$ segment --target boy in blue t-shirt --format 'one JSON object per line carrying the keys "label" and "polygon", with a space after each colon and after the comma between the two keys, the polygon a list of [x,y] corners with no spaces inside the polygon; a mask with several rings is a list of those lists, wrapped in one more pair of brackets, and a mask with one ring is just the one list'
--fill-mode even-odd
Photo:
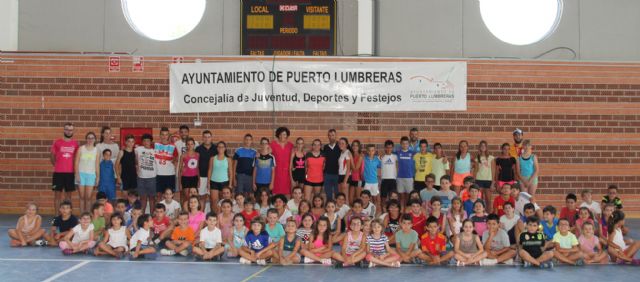
{"label": "boy in blue t-shirt", "polygon": [[413,159],[414,154],[409,148],[409,139],[407,136],[403,136],[400,140],[400,146],[399,150],[395,150],[398,160],[397,188],[400,197],[401,209],[403,211],[408,198],[408,194],[413,190],[413,185],[415,174],[415,163]]}
{"label": "boy in blue t-shirt", "polygon": [[235,173],[235,181],[232,182],[236,184],[236,193],[243,193],[248,197],[253,191],[253,171],[254,161],[256,157],[256,151],[251,147],[253,138],[251,134],[245,134],[243,141],[243,147],[239,147],[235,152],[233,158],[233,170]]}
{"label": "boy in blue t-shirt", "polygon": [[544,220],[541,224],[543,228],[543,232],[546,237],[546,240],[549,241],[553,239],[553,237],[557,231],[557,228],[559,220],[555,217],[557,212],[554,206],[546,206],[543,210],[543,214]]}
{"label": "boy in blue t-shirt", "polygon": [[474,212],[474,206],[477,201],[480,201],[484,203],[478,196],[479,188],[477,185],[472,185],[468,188],[469,194],[469,199],[465,200],[463,203],[463,207],[467,215],[467,216],[471,216]]}
{"label": "boy in blue t-shirt", "polygon": [[265,230],[265,225],[260,217],[256,217],[251,222],[251,231],[246,234],[244,244],[239,251],[240,258],[239,262],[242,264],[250,264],[255,261],[259,265],[266,265],[266,260],[271,258],[273,255],[272,249],[277,245],[272,243],[268,234]]}
{"label": "boy in blue t-shirt", "polygon": [[381,206],[380,201],[379,180],[381,171],[382,163],[380,159],[377,155],[375,145],[369,144],[367,147],[367,154],[364,158],[364,168],[363,177],[365,182],[364,189],[370,192],[372,196],[373,200],[375,206],[379,207]]}
{"label": "boy in blue t-shirt", "polygon": [[273,190],[273,182],[275,171],[275,160],[273,156],[269,152],[269,140],[263,137],[261,140],[261,148],[259,154],[255,160],[253,176],[254,188],[258,189],[262,188],[269,189],[269,191]]}
{"label": "boy in blue t-shirt", "polygon": [[98,192],[104,192],[107,196],[108,200],[113,201],[116,199],[116,190],[115,192],[116,185],[116,181],[114,167],[113,163],[111,160],[111,155],[112,153],[110,149],[105,149],[102,153],[103,155],[103,159],[100,163],[100,168],[99,187]]}

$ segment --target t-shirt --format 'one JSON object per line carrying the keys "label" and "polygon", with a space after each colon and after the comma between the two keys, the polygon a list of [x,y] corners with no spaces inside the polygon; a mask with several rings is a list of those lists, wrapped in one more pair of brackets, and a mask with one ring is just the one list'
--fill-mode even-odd
{"label": "t-shirt", "polygon": [[283,226],[279,223],[277,222],[273,228],[268,224],[265,225],[265,229],[267,232],[272,242],[278,242],[281,238],[285,236],[285,232]]}
{"label": "t-shirt", "polygon": [[474,213],[474,206],[477,201],[482,201],[481,199],[477,199],[474,201],[470,199],[468,199],[463,202],[463,208],[467,215],[470,215]]}
{"label": "t-shirt", "polygon": [[311,233],[312,233],[312,230],[307,230],[303,228],[299,228],[296,232],[296,237],[301,240],[302,245],[303,244],[307,244],[309,242]]}
{"label": "t-shirt", "polygon": [[322,155],[326,158],[326,162],[324,172],[327,174],[338,175],[339,167],[339,158],[341,153],[336,141],[332,147],[329,143],[324,145],[322,151]]}
{"label": "t-shirt", "polygon": [[200,223],[204,221],[205,220],[205,216],[204,212],[199,211],[194,215],[189,214],[189,225],[193,231],[199,231],[199,229]]}
{"label": "t-shirt", "polygon": [[488,227],[487,226],[487,215],[472,215],[469,219],[471,220],[474,225],[475,230],[477,234],[484,234]]}
{"label": "t-shirt", "polygon": [[493,161],[495,158],[491,155],[489,155],[487,159],[484,155],[480,157],[480,161],[478,164],[478,171],[476,175],[476,180],[487,181],[491,181],[493,178],[492,169],[492,165]]}
{"label": "t-shirt", "polygon": [[96,146],[98,150],[98,155],[99,155],[101,162],[103,159],[103,151],[108,148],[111,152],[111,160],[115,165],[120,149],[118,143],[113,143],[109,144],[105,143],[100,143],[96,145]]}
{"label": "t-shirt", "polygon": [[164,216],[163,218],[159,220],[155,217],[151,220],[153,220],[153,231],[155,236],[159,236],[160,234],[168,229],[170,224],[170,221],[168,216]]}
{"label": "t-shirt", "polygon": [[295,203],[294,199],[290,199],[287,203],[287,207],[289,211],[290,211],[292,215],[297,215],[298,213],[298,209],[299,203]]}
{"label": "t-shirt", "polygon": [[178,227],[174,228],[171,235],[171,240],[179,240],[193,242],[195,239],[195,233],[193,229],[191,227],[187,226],[186,228]]}
{"label": "t-shirt", "polygon": [[177,201],[174,200],[173,199],[169,205],[166,201],[167,200],[162,200],[160,203],[165,205],[165,210],[166,216],[170,218],[174,218],[176,217],[178,212],[181,210],[181,206],[180,205]]}
{"label": "t-shirt", "polygon": [[606,196],[603,196],[602,201],[603,204],[613,203],[616,207],[616,209],[622,209],[623,207],[621,199],[618,197],[613,198],[615,199],[610,199],[608,195],[604,195]]}
{"label": "t-shirt", "polygon": [[73,233],[72,243],[78,243],[89,240],[92,233],[93,233],[94,229],[94,228],[93,224],[89,224],[87,228],[84,231],[79,223],[72,229]]}
{"label": "t-shirt", "polygon": [[363,175],[365,183],[369,184],[373,184],[378,183],[378,172],[377,170],[381,168],[382,164],[381,161],[377,155],[372,158],[371,159],[368,155],[364,157],[364,170]]}
{"label": "t-shirt", "polygon": [[544,234],[549,240],[553,238],[557,231],[557,227],[559,220],[556,218],[554,218],[551,224],[547,223],[549,222],[545,220],[541,222],[541,224],[543,228],[543,232]]}
{"label": "t-shirt", "polygon": [[510,196],[508,200],[504,200],[502,196],[499,196],[495,198],[493,204],[493,211],[499,216],[505,215],[504,214],[504,204],[508,202],[512,204],[512,206],[515,206],[515,200],[514,198]]}
{"label": "t-shirt", "polygon": [[598,216],[602,214],[601,207],[600,203],[596,202],[597,201],[592,201],[591,204],[584,202],[581,203],[580,207],[587,207],[594,215]]}
{"label": "t-shirt", "polygon": [[562,219],[567,219],[569,222],[570,226],[574,226],[577,218],[578,210],[576,209],[570,210],[566,207],[561,208],[560,217]]}
{"label": "t-shirt", "polygon": [[545,235],[539,232],[537,233],[522,232],[520,235],[519,241],[523,249],[529,253],[532,257],[537,258],[541,256],[543,252],[543,248],[546,240]]}
{"label": "t-shirt", "polygon": [[137,173],[138,177],[143,178],[152,178],[156,177],[156,168],[155,153],[154,149],[148,148],[143,147],[145,146],[139,146],[134,149],[135,154],[137,159],[139,169]]}
{"label": "t-shirt", "polygon": [[343,204],[340,208],[339,207],[336,213],[340,218],[344,218],[347,213],[350,209],[350,208],[347,204]]}
{"label": "t-shirt", "polygon": [[155,161],[157,166],[157,175],[176,175],[176,170],[175,166],[173,162],[178,156],[178,151],[175,145],[170,143],[169,144],[155,143],[154,148],[155,157]]}
{"label": "t-shirt", "polygon": [[561,249],[570,249],[574,246],[578,245],[579,243],[576,237],[573,233],[569,232],[568,231],[567,235],[563,235],[559,232],[557,232],[554,236],[552,240],[554,243],[558,243]]}
{"label": "t-shirt", "polygon": [[143,228],[139,228],[134,234],[131,238],[130,241],[130,248],[128,249],[132,250],[137,247],[137,241],[141,241],[141,246],[145,246],[149,245],[149,241],[150,231]]}
{"label": "t-shirt", "polygon": [[383,155],[381,159],[382,166],[381,169],[381,178],[384,179],[396,179],[398,173],[397,169],[398,159],[396,155],[395,154],[391,154],[389,155]]}
{"label": "t-shirt", "polygon": [[440,196],[441,204],[441,210],[443,213],[447,213],[451,205],[451,200],[457,196],[455,192],[456,191],[450,190],[447,191],[441,190],[436,193],[436,194],[439,198]]}
{"label": "t-shirt", "polygon": [[502,227],[503,227],[505,231],[509,231],[510,230],[517,224],[518,220],[518,216],[517,216],[514,214],[513,218],[509,219],[506,215],[501,216],[500,219],[500,223]]}
{"label": "t-shirt", "polygon": [[382,234],[378,239],[374,238],[370,233],[367,237],[367,238],[366,242],[369,248],[369,252],[373,254],[375,256],[380,256],[386,254],[386,245],[388,242],[388,238],[386,235]]}
{"label": "t-shirt", "polygon": [[446,175],[448,170],[449,170],[449,163],[447,159],[448,158],[443,157],[439,159],[434,156],[432,163],[432,167],[431,172],[435,177],[435,184],[436,186],[440,186],[440,180],[442,176]]}
{"label": "t-shirt", "polygon": [[236,161],[236,173],[241,174],[252,175],[253,171],[254,161],[257,153],[255,149],[249,148],[240,147],[234,152],[233,160]]}
{"label": "t-shirt", "polygon": [[262,250],[267,247],[271,242],[270,238],[267,232],[263,231],[263,232],[257,235],[253,232],[249,232],[246,236],[245,239],[245,243],[247,247],[256,252],[258,252]]}
{"label": "t-shirt", "polygon": [[430,233],[426,233],[421,236],[421,250],[435,256],[440,254],[446,251],[446,238],[442,233],[438,233],[433,239]]}
{"label": "t-shirt", "polygon": [[413,158],[413,154],[410,150],[405,151],[399,150],[396,153],[398,160],[398,169],[397,178],[409,178],[413,179],[415,176],[415,164]]}
{"label": "t-shirt", "polygon": [[433,153],[428,153],[424,154],[420,153],[416,153],[414,156],[415,170],[415,180],[418,181],[424,182],[427,175],[431,173],[432,169],[432,164],[434,157]]}
{"label": "t-shirt", "polygon": [[99,231],[104,230],[106,225],[105,218],[103,217],[98,217],[92,220],[92,224],[94,228],[94,230]]}
{"label": "t-shirt", "polygon": [[[491,244],[491,250],[497,251],[498,250],[509,247],[510,245],[509,237],[507,233],[503,230],[499,228],[496,234],[492,239]],[[482,236],[482,240],[483,244],[485,244],[489,238],[490,234],[488,230],[484,232]]]}
{"label": "t-shirt", "polygon": [[[198,146],[195,148],[195,152],[198,153],[198,161],[199,177],[208,177],[209,163],[211,157],[216,155],[217,153],[217,148],[213,144],[207,149],[203,143],[202,145]],[[176,146],[178,146],[178,143],[176,143]]]}
{"label": "t-shirt", "polygon": [[582,251],[588,254],[592,254],[596,252],[597,251],[597,247],[599,243],[598,237],[594,236],[591,237],[591,239],[587,239],[584,235],[580,236],[578,240],[580,247]]}
{"label": "t-shirt", "polygon": [[[186,152],[187,148],[186,146],[186,142],[181,139],[180,139],[175,142],[175,146],[177,150],[179,155],[180,155]],[[198,141],[194,141],[196,149],[199,145],[199,143]]]}
{"label": "t-shirt", "polygon": [[247,213],[247,212],[243,210],[241,213],[241,214],[243,217],[245,222],[245,226],[248,228],[250,228],[251,223],[252,219],[260,215],[260,213],[256,210],[254,209],[252,213]]}
{"label": "t-shirt", "polygon": [[255,160],[256,176],[256,184],[270,184],[272,180],[271,178],[272,174],[272,170],[276,166],[274,157],[270,154],[264,155],[260,154]]}
{"label": "t-shirt", "polygon": [[[520,192],[516,201],[515,206],[515,211],[516,215],[521,216],[525,215],[524,214],[524,206],[528,203],[530,203],[531,195],[525,192]],[[539,210],[541,208],[535,203],[533,203],[535,211]]]}
{"label": "t-shirt", "polygon": [[417,243],[418,241],[418,234],[415,230],[411,230],[407,233],[400,229],[395,233],[395,237],[396,245],[398,245],[403,252],[407,251],[409,247],[412,243]]}
{"label": "t-shirt", "polygon": [[204,246],[206,249],[210,249],[215,247],[220,244],[222,244],[222,237],[220,229],[216,227],[215,226],[213,230],[209,230],[209,228],[203,228],[200,232],[200,242],[205,242]]}
{"label": "t-shirt", "polygon": [[78,143],[74,140],[65,141],[64,139],[58,139],[52,144],[50,152],[55,155],[55,159],[54,172],[63,173],[73,173],[74,169],[75,155],[79,147]]}
{"label": "t-shirt", "polygon": [[339,159],[339,175],[346,175],[347,168],[349,165],[349,161],[352,157],[351,156],[351,152],[348,150],[343,150],[345,151],[341,152]]}
{"label": "t-shirt", "polygon": [[412,229],[420,236],[421,236],[426,233],[425,232],[426,221],[427,219],[425,215],[424,214],[420,214],[419,216],[414,215],[413,213],[408,213],[411,215],[412,219]]}
{"label": "t-shirt", "polygon": [[364,206],[362,212],[368,216],[370,218],[374,218],[376,213],[376,206],[372,202],[368,202],[370,203],[365,207]]}
{"label": "t-shirt", "polygon": [[420,197],[423,202],[430,202],[431,198],[437,194],[438,190],[434,189],[429,190],[426,188],[425,188],[420,191]]}
{"label": "t-shirt", "polygon": [[58,233],[62,233],[70,230],[80,223],[79,222],[78,220],[74,215],[70,215],[70,217],[66,220],[63,219],[62,216],[58,216],[54,218],[52,222],[52,226],[57,227]]}

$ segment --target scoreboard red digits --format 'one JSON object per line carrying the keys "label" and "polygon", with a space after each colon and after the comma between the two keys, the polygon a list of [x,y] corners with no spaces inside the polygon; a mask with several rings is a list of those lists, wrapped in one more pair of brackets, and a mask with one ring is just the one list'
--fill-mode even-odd
{"label": "scoreboard red digits", "polygon": [[294,56],[298,55],[305,56],[330,56],[335,55],[336,34],[336,0],[242,0],[241,27],[241,51],[243,55],[273,55]]}

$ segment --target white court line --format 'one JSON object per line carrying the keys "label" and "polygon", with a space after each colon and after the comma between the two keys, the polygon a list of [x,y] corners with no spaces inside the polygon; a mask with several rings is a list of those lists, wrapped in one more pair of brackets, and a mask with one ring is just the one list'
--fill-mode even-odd
{"label": "white court line", "polygon": [[91,262],[92,261],[84,261],[82,262],[77,264],[61,272],[55,274],[44,280],[42,281],[45,282],[50,282],[55,280],[69,273],[78,269]]}

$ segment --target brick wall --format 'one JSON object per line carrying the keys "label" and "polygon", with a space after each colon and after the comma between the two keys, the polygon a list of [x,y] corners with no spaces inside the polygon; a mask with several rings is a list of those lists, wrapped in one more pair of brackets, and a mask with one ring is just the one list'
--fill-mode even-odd
{"label": "brick wall", "polygon": [[[324,138],[327,128],[336,128],[340,136],[359,139],[365,142],[381,143],[388,138],[396,140],[415,125],[430,142],[442,142],[449,155],[453,154],[459,140],[466,139],[472,144],[472,152],[479,140],[486,139],[495,155],[500,143],[511,141],[511,132],[516,126],[525,130],[525,138],[531,139],[542,165],[538,201],[560,205],[565,194],[587,188],[593,189],[598,199],[610,183],[618,184],[627,210],[640,212],[640,64],[518,61],[468,61],[468,112],[371,113],[361,112],[354,113],[282,112],[212,113],[200,114],[204,126],[192,129],[192,135],[198,137],[203,129],[213,129],[215,139],[223,139],[236,148],[245,132],[250,132],[255,136],[271,136],[273,128],[283,125],[291,128],[293,137]],[[3,54],[0,66],[0,135],[0,213],[21,213],[26,202],[36,201],[46,214],[52,212],[51,167],[47,158],[52,140],[61,136],[62,125],[67,121],[74,122],[76,130],[75,138],[81,141],[88,130],[98,132],[101,125],[110,125],[117,136],[121,127],[152,127],[157,137],[159,126],[168,126],[175,131],[180,124],[192,124],[195,114],[168,114],[168,67],[171,57],[146,57],[144,73],[131,73],[131,57],[122,57],[121,72],[108,73],[107,57],[99,56]],[[202,61],[239,60],[253,60],[257,58],[209,57]],[[400,59],[336,59],[331,60],[363,60],[396,61]]]}

